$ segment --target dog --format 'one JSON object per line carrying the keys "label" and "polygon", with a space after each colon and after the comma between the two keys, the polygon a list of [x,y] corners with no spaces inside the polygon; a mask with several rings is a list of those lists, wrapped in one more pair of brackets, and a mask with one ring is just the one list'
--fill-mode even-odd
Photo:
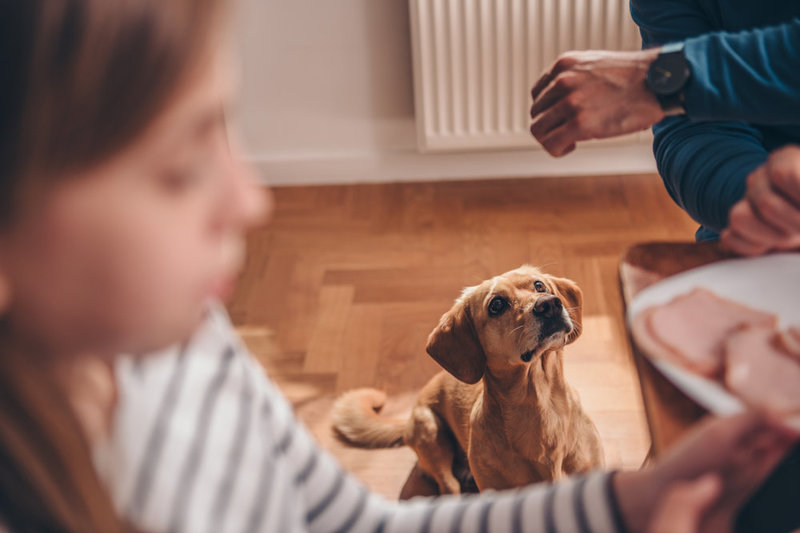
{"label": "dog", "polygon": [[455,457],[464,456],[478,490],[512,488],[539,482],[547,482],[604,466],[603,452],[598,429],[583,410],[578,395],[565,381],[563,365],[564,346],[576,340],[581,332],[582,291],[572,280],[550,276],[529,265],[524,266],[465,289],[428,338],[427,353],[444,368],[421,389],[409,419],[389,419],[378,415],[385,402],[385,394],[375,389],[356,389],[343,394],[334,404],[332,415],[334,432],[348,443],[368,447],[385,447],[404,444],[416,451],[419,467],[437,483],[440,494],[460,494],[463,481],[453,467]]}

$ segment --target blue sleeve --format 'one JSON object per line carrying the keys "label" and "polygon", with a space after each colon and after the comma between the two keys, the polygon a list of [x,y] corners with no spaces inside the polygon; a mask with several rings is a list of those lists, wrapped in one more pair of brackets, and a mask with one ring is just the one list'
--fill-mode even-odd
{"label": "blue sleeve", "polygon": [[[695,122],[684,116],[667,118],[653,128],[654,138],[654,152],[659,172],[670,195],[691,217],[708,229],[717,233],[727,226],[729,209],[744,195],[746,175],[766,160],[768,153],[763,144],[763,136],[760,130],[744,122],[727,121]],[[631,0],[631,12],[640,29],[645,48],[681,40],[686,40],[687,55],[697,53],[702,43],[721,42],[720,34],[713,34],[712,14],[705,13],[696,3],[688,0],[666,0],[657,2],[650,0]],[[704,83],[717,83],[715,77],[733,67],[718,67],[714,73],[703,72],[693,78],[699,94],[712,93],[715,89],[704,90]],[[697,98],[693,91],[687,98]]]}
{"label": "blue sleeve", "polygon": [[745,123],[727,122],[692,122],[682,117],[669,117],[654,127],[654,153],[659,173],[674,201],[694,219],[707,229],[717,233],[728,225],[728,214],[732,206],[744,196],[746,177],[753,170],[766,161],[769,152],[763,147],[761,133]]}
{"label": "blue sleeve", "polygon": [[719,32],[686,39],[684,47],[685,54],[692,68],[692,77],[686,89],[686,108],[688,116],[695,120],[742,120],[765,124],[800,124],[800,19],[795,19],[790,22],[777,26],[734,33]]}
{"label": "blue sleeve", "polygon": [[719,31],[723,23],[716,19],[719,15],[702,6],[697,0],[631,0],[630,6],[634,21],[639,25],[645,48],[676,41],[684,41],[684,52],[691,66],[692,76],[686,88],[686,108],[688,116],[694,120],[730,120],[749,121],[760,124],[800,124],[800,19],[796,18],[782,24],[733,33]]}

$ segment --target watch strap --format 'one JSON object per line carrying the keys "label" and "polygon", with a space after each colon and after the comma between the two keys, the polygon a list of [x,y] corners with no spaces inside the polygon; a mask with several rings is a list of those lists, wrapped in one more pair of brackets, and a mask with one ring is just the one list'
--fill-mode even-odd
{"label": "watch strap", "polygon": [[[674,93],[668,94],[660,94],[654,90],[653,92],[659,103],[662,109],[668,116],[686,114],[685,99],[684,87]],[[684,46],[684,41],[679,41],[668,43],[662,46],[660,51],[659,56],[669,54],[679,53],[683,52]]]}
{"label": "watch strap", "polygon": [[668,116],[686,114],[685,105],[685,98],[684,91],[681,90],[677,92],[669,95],[655,94],[656,98],[665,114]]}

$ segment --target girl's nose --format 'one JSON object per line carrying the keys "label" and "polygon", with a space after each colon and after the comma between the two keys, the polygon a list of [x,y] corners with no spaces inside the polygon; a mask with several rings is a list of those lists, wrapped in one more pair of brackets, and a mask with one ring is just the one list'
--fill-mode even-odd
{"label": "girl's nose", "polygon": [[230,201],[228,202],[229,216],[231,221],[242,229],[246,229],[267,223],[271,217],[274,207],[274,197],[271,191],[259,181],[256,170],[247,162],[241,160],[240,155],[233,148],[229,154],[229,160],[231,179]]}
{"label": "girl's nose", "polygon": [[241,172],[242,176],[241,183],[238,192],[240,199],[242,224],[248,228],[268,223],[273,212],[274,206],[274,196],[271,190],[266,186],[260,183],[255,170],[249,163],[243,162],[238,162],[242,168]]}

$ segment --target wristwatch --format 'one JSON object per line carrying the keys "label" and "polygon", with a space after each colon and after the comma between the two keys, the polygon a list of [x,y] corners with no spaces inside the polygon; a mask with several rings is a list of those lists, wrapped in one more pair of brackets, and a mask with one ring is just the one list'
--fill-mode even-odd
{"label": "wristwatch", "polygon": [[667,115],[685,114],[685,99],[684,90],[691,76],[691,67],[684,54],[683,43],[679,42],[663,46],[659,54],[649,67],[645,80],[646,86],[653,92],[662,108]]}

